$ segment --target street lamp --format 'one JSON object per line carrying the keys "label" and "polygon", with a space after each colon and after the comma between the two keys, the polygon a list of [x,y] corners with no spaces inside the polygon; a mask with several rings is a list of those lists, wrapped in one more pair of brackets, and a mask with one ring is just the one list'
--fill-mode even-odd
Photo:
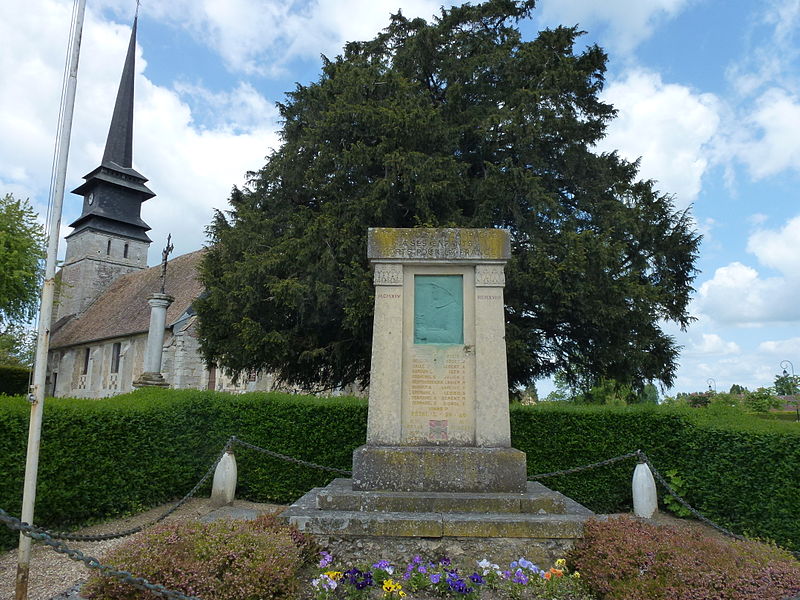
{"label": "street lamp", "polygon": [[780,366],[783,370],[783,376],[788,376],[787,370],[786,369],[787,364],[791,370],[791,374],[793,378],[795,375],[793,365],[790,360],[784,360],[780,362]]}

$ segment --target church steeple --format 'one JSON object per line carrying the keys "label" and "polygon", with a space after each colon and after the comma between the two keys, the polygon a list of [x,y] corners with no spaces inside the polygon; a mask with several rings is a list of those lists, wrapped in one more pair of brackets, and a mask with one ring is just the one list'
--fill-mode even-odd
{"label": "church steeple", "polygon": [[134,83],[137,15],[134,19],[130,40],[101,165],[83,177],[86,181],[72,192],[84,196],[82,214],[71,225],[74,229],[69,238],[87,229],[102,233],[150,243],[150,238],[144,233],[151,228],[141,219],[141,203],[155,195],[145,184],[148,180],[132,168]]}
{"label": "church steeple", "polygon": [[128,49],[107,139],[102,164],[113,163],[120,167],[132,168],[133,118],[136,38],[138,15],[134,20]]}

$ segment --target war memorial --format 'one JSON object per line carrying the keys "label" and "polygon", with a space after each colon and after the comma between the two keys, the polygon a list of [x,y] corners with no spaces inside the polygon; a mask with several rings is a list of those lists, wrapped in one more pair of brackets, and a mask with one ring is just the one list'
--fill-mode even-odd
{"label": "war memorial", "polygon": [[312,489],[284,512],[282,517],[335,551],[355,559],[408,557],[409,552],[456,557],[464,553],[512,559],[523,555],[542,564],[550,563],[582,535],[583,524],[593,513],[578,503],[527,478],[525,453],[511,447],[503,296],[505,264],[510,257],[509,232],[498,229],[406,229],[375,228],[368,231],[368,256],[374,272],[375,297],[372,356],[366,444],[354,450],[352,479],[337,478],[326,487]]}

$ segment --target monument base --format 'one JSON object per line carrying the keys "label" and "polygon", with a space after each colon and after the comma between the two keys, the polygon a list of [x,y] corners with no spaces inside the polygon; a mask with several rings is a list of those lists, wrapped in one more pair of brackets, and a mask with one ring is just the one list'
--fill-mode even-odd
{"label": "monument base", "polygon": [[169,388],[169,383],[164,378],[161,373],[145,372],[136,380],[132,384],[133,386],[138,388],[143,387],[156,387]]}
{"label": "monument base", "polygon": [[365,445],[356,449],[353,454],[353,489],[363,491],[431,492],[522,493],[526,491],[527,477],[525,453],[512,448],[491,448],[440,446],[381,446]]}
{"label": "monument base", "polygon": [[594,514],[573,500],[538,483],[528,482],[523,493],[354,491],[351,479],[336,479],[326,487],[313,489],[282,513],[281,518],[304,532],[312,534],[335,555],[356,561],[382,558],[400,562],[417,553],[432,558],[446,555],[453,559],[460,555],[506,562],[523,556],[543,566],[550,565],[582,536],[584,522]]}

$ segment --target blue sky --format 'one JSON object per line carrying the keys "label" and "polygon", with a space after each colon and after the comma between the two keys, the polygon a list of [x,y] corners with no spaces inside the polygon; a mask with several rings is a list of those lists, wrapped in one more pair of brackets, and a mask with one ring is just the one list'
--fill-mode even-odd
{"label": "blue sky", "polygon": [[[770,384],[782,360],[791,360],[800,372],[800,109],[799,0],[539,0],[533,21],[520,23],[527,38],[543,27],[576,24],[586,32],[577,47],[598,43],[610,54],[604,97],[620,110],[599,150],[615,149],[632,160],[641,158],[641,174],[672,195],[678,208],[690,207],[703,238],[691,313],[698,318],[686,333],[665,325],[683,347],[676,385],[669,393],[707,389],[710,380],[719,392],[736,383],[752,388]],[[428,0],[226,0],[142,0],[140,11],[134,149],[134,164],[158,195],[143,206],[143,218],[153,227],[150,263],[157,262],[168,233],[172,233],[178,254],[200,248],[213,208],[224,209],[231,186],[242,184],[246,171],[260,168],[279,142],[276,103],[296,84],[317,80],[321,54],[335,56],[346,40],[371,39],[399,7],[406,16],[432,17],[440,3]],[[43,212],[45,208],[72,0],[4,0],[0,5],[0,140],[0,191],[27,197]],[[88,0],[67,184],[72,190],[100,161],[134,11],[135,0]],[[80,198],[67,194],[62,229],[79,215]]]}

